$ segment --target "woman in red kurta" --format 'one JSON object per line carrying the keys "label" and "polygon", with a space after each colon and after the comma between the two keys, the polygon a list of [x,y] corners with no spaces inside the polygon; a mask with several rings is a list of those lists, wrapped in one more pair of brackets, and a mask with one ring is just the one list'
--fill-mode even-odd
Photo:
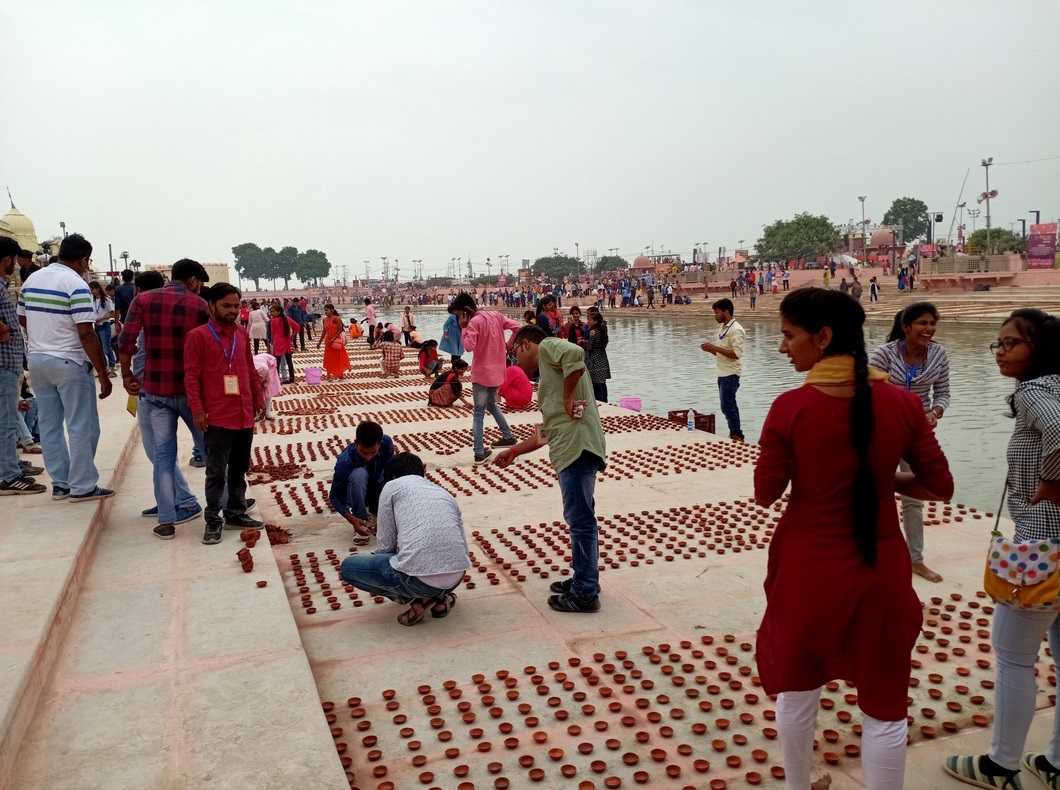
{"label": "woman in red kurta", "polygon": [[[797,371],[809,373],[803,386],[777,397],[764,424],[755,474],[755,497],[765,507],[778,499],[791,482],[790,501],[771,542],[766,583],[767,608],[757,637],[758,670],[766,692],[779,695],[777,713],[789,788],[809,788],[812,745],[821,686],[833,679],[851,680],[858,686],[858,703],[864,715],[862,761],[867,788],[902,788],[906,738],[906,704],[911,652],[921,625],[921,607],[911,583],[911,563],[897,517],[894,492],[918,492],[929,500],[949,499],[954,489],[947,463],[917,397],[886,382],[886,374],[868,369],[863,332],[864,312],[857,302],[839,291],[807,288],[791,291],[781,304],[783,340],[779,350],[790,357]],[[894,475],[895,465],[904,457],[913,473]]]}
{"label": "woman in red kurta", "polygon": [[341,318],[337,315],[333,305],[328,303],[325,307],[325,315],[322,322],[322,331],[321,336],[317,343],[317,347],[324,343],[323,365],[328,381],[332,378],[341,379],[346,371],[350,370],[352,366],[345,345],[333,348],[332,342],[340,337],[345,329]]}

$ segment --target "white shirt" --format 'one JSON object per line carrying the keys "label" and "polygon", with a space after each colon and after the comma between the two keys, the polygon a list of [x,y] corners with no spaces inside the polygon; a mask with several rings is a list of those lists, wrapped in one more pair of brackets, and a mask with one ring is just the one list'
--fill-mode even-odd
{"label": "white shirt", "polygon": [[20,317],[25,317],[28,340],[28,354],[41,353],[82,364],[89,361],[80,340],[77,325],[83,323],[94,325],[96,316],[91,292],[85,280],[69,267],[59,261],[35,272],[28,277],[19,295],[17,310]]}
{"label": "white shirt", "polygon": [[113,323],[113,318],[112,314],[114,309],[112,301],[108,301],[93,299],[93,308],[95,312],[95,316],[96,320],[104,318],[108,319],[107,323]]}
{"label": "white shirt", "polygon": [[459,507],[455,499],[441,487],[419,476],[409,475],[386,483],[380,496],[377,520],[378,547],[374,553],[393,553],[389,563],[394,569],[418,578],[441,589],[455,585],[471,566]]}
{"label": "white shirt", "polygon": [[715,354],[718,378],[733,375],[742,375],[742,359],[747,331],[733,318],[729,323],[720,326],[717,345],[724,349],[733,351],[736,355],[737,359],[731,359],[720,353]]}

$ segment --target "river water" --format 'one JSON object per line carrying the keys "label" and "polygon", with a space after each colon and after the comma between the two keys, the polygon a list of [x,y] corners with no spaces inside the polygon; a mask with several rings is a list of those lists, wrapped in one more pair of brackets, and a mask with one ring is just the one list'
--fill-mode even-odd
{"label": "river water", "polygon": [[[996,510],[1004,483],[1004,449],[1012,429],[1005,399],[1014,389],[1011,380],[1001,377],[988,347],[997,337],[996,325],[949,324],[942,320],[936,338],[946,348],[950,361],[952,402],[937,430],[955,477],[955,501],[990,511]],[[641,397],[644,411],[663,416],[670,410],[690,408],[716,414],[718,433],[726,433],[724,418],[720,412],[713,357],[700,350],[700,343],[717,337],[718,324],[710,317],[608,311],[610,339],[608,350],[613,378],[609,383],[609,400],[616,405],[622,396]],[[802,378],[777,350],[780,341],[779,320],[755,317],[744,322],[748,335],[738,400],[744,431],[749,441],[757,441],[763,420],[775,396],[800,384]],[[439,338],[446,314],[436,310],[417,313],[417,326],[426,338]],[[869,351],[885,342],[889,326],[874,322],[865,326]],[[380,312],[380,316],[400,324],[398,310]]]}

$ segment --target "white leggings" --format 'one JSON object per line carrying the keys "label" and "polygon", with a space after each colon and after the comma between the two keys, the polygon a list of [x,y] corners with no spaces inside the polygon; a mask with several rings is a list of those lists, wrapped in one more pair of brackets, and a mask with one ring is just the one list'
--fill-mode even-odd
{"label": "white leggings", "polygon": [[[784,692],[779,695],[776,708],[778,729],[783,754],[787,789],[792,790],[810,790],[813,745],[821,688],[812,691]],[[897,721],[882,721],[863,714],[862,752],[861,757],[864,787],[868,790],[900,790],[903,786],[907,740],[907,723],[905,719]]]}

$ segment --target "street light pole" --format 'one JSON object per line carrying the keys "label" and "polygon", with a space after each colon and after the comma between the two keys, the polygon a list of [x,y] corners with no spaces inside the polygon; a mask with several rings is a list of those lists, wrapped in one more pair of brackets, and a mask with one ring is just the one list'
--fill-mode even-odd
{"label": "street light pole", "polygon": [[1026,219],[1021,218],[1017,220],[1021,225],[1022,230],[1021,232],[1022,238],[1026,239]]}
{"label": "street light pole", "polygon": [[990,234],[991,224],[990,201],[989,169],[992,164],[992,157],[984,159],[980,161],[985,170],[986,184],[985,198],[986,202],[986,224],[987,232],[986,251],[989,252],[990,246]]}
{"label": "street light pole", "polygon": [[968,211],[969,215],[972,219],[973,225],[973,235],[976,229],[976,220],[982,210],[975,208],[976,209],[969,208]]}
{"label": "street light pole", "polygon": [[866,233],[865,210],[865,202],[868,196],[857,196],[861,206],[862,220],[861,224],[862,234],[862,261],[863,265],[868,266],[867,251],[867,241],[865,237]]}
{"label": "street light pole", "polygon": [[1035,219],[1034,224],[1040,224],[1040,210],[1029,210],[1028,213],[1035,215]]}
{"label": "street light pole", "polygon": [[60,221],[59,225],[60,225],[64,239],[67,238],[66,225],[65,221]]}

